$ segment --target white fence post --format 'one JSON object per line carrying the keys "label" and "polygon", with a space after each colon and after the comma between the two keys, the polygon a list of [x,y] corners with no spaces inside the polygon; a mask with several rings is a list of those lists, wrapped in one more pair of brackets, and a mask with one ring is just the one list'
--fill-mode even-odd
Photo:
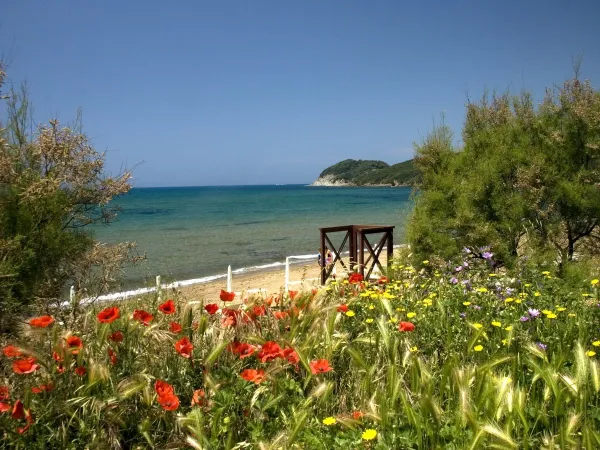
{"label": "white fence post", "polygon": [[232,274],[231,265],[228,266],[227,277],[227,286],[226,288],[227,292],[233,292],[232,287]]}
{"label": "white fence post", "polygon": [[162,276],[158,275],[156,277],[156,288],[157,294],[159,301],[161,298],[161,277]]}
{"label": "white fence post", "polygon": [[288,292],[289,288],[290,276],[289,269],[290,271],[289,264],[289,257],[286,257],[285,270],[285,292]]}
{"label": "white fence post", "polygon": [[72,285],[70,288],[70,301],[71,305],[74,305],[75,299],[75,287]]}

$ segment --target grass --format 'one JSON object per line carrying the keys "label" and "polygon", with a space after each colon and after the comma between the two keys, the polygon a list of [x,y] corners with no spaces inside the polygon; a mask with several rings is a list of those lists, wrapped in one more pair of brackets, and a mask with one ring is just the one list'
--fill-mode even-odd
{"label": "grass", "polygon": [[[0,413],[1,448],[195,448],[199,449],[358,448],[472,449],[485,448],[600,448],[600,363],[600,345],[598,284],[589,279],[575,287],[539,267],[524,267],[510,273],[491,273],[485,261],[466,260],[464,265],[434,266],[426,261],[415,267],[395,261],[386,279],[376,283],[334,282],[316,293],[304,293],[284,300],[254,298],[234,313],[221,301],[219,311],[210,315],[203,304],[191,305],[176,301],[173,314],[162,313],[156,301],[119,305],[119,316],[109,323],[99,322],[98,311],[87,310],[67,327],[55,321],[44,329],[25,325],[21,341],[12,343],[23,355],[1,358],[0,386],[6,386],[5,412]],[[32,356],[40,367],[27,375],[14,373],[13,362]],[[164,380],[173,390],[158,395],[155,381]],[[144,309],[154,317],[142,324],[134,309]],[[179,343],[186,336],[193,348],[189,359]],[[23,415],[12,413],[19,400],[23,405]],[[181,325],[181,332],[171,332],[171,321]],[[116,331],[122,332],[123,340],[115,343]],[[77,346],[71,335],[81,338],[82,348]],[[314,371],[318,360],[325,371]],[[75,374],[75,368],[85,368],[85,374]]]}

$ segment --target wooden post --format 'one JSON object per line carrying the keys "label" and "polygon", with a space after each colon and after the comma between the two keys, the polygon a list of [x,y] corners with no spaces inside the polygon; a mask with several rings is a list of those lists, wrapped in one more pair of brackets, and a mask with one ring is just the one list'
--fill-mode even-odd
{"label": "wooden post", "polygon": [[326,259],[325,250],[325,232],[321,230],[320,237],[320,254],[321,256],[320,261],[321,281],[321,285],[324,285],[326,281],[327,277],[325,266],[325,257]]}
{"label": "wooden post", "polygon": [[359,251],[358,258],[359,270],[358,272],[364,277],[365,270],[364,263],[364,241],[365,237],[363,232],[361,230],[359,233],[359,248],[358,246]]}
{"label": "wooden post", "polygon": [[285,292],[288,292],[289,290],[290,275],[289,270],[290,270],[289,263],[289,257],[286,257],[285,268]]}
{"label": "wooden post", "polygon": [[388,231],[387,248],[387,262],[386,267],[387,265],[388,274],[392,263],[393,253],[393,233],[390,231]]}
{"label": "wooden post", "polygon": [[157,297],[160,302],[162,296],[161,293],[161,277],[162,276],[158,275],[156,277],[156,287]]}

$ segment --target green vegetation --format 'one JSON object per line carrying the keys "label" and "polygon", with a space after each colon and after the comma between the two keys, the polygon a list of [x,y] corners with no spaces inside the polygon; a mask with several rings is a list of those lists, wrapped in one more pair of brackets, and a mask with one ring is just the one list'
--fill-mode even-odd
{"label": "green vegetation", "polygon": [[490,448],[561,449],[599,448],[600,444],[600,386],[599,281],[588,278],[578,286],[537,265],[520,265],[508,273],[492,271],[490,263],[466,252],[451,264],[435,266],[426,261],[414,266],[396,260],[386,278],[367,284],[357,274],[314,293],[252,298],[236,309],[222,305],[148,299],[135,305],[106,305],[103,311],[87,309],[71,326],[61,325],[48,316],[31,320],[21,341],[10,341],[0,362],[0,412],[1,448],[94,448],[301,449],[486,449]]}
{"label": "green vegetation", "polygon": [[330,177],[332,182],[339,181],[344,181],[350,184],[359,186],[366,185],[413,185],[418,178],[418,173],[413,164],[413,160],[405,161],[391,166],[382,161],[368,160],[359,160],[347,159],[327,168],[320,174],[319,178]]}
{"label": "green vegetation", "polygon": [[469,103],[462,137],[464,144],[461,149],[453,148],[451,131],[443,124],[435,128],[416,149],[415,165],[422,175],[414,212],[408,227],[408,239],[417,255],[430,257],[436,255],[444,259],[456,254],[464,247],[492,247],[496,263],[512,265],[522,256],[549,258],[556,261],[562,269],[576,254],[598,254],[600,250],[600,95],[590,84],[573,78],[559,88],[549,89],[543,102],[536,108],[530,94],[515,96],[509,94],[486,96],[478,103]]}
{"label": "green vegetation", "polygon": [[[0,122],[0,332],[10,330],[20,315],[31,313],[30,306],[45,311],[59,304],[66,284],[75,284],[78,290],[98,293],[110,287],[130,246],[100,246],[85,229],[88,224],[110,221],[115,215],[115,209],[107,205],[112,198],[129,190],[130,172],[112,178],[103,173],[104,155],[94,150],[77,123],[74,128],[60,127],[57,121],[51,121],[31,134],[27,131],[33,128],[27,94],[24,89],[19,92],[12,90],[7,95],[7,118],[4,126]],[[5,76],[0,66],[0,83]]]}

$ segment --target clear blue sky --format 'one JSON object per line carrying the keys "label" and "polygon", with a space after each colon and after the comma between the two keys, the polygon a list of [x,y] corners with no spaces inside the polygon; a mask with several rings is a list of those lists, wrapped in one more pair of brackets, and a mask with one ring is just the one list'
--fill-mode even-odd
{"label": "clear blue sky", "polygon": [[459,139],[466,97],[479,98],[484,90],[531,89],[540,100],[546,87],[572,76],[572,58],[583,55],[582,76],[600,87],[600,1],[596,0],[340,1],[317,0],[159,1],[3,0],[0,21],[0,53],[8,57],[10,83],[28,80],[38,122],[54,116],[68,123],[82,107],[85,128],[97,149],[108,151],[107,164],[110,171],[144,162],[135,169],[135,186],[303,183],[312,181],[325,167],[346,158],[383,160],[391,164],[412,158],[412,144],[422,138],[442,112]]}

